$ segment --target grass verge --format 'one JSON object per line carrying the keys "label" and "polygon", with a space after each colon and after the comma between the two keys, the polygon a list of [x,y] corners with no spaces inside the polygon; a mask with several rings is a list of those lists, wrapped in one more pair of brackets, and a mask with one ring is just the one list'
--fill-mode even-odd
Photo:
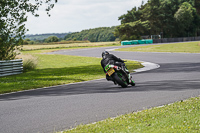
{"label": "grass verge", "polygon": [[141,46],[125,48],[118,49],[115,51],[125,51],[142,52],[169,52],[174,53],[178,52],[191,53],[200,53],[200,42],[188,42],[184,43],[177,43],[167,44],[155,45]]}
{"label": "grass verge", "polygon": [[99,132],[127,133],[136,133],[141,132],[148,133],[146,132],[161,133],[159,132],[164,133],[172,133],[176,132],[181,133],[186,133],[190,132],[196,133],[200,131],[200,98],[196,97],[185,101],[178,102],[158,108],[154,108],[124,115],[116,117],[117,118],[109,118],[105,120],[98,122],[94,124],[82,125],[78,126],[74,129],[63,132],[64,133],[92,133],[96,132],[101,133]]}
{"label": "grass verge", "polygon": [[[57,85],[67,84],[72,83],[92,80],[96,79],[105,78],[105,75],[102,68],[101,67],[100,62],[101,58],[83,57],[74,56],[60,55],[49,55],[41,54],[39,49],[39,51],[30,51],[29,54],[32,53],[38,60],[38,65],[37,69],[18,75],[9,76],[0,78],[0,94],[5,93],[18,91],[32,89]],[[127,61],[129,69],[132,69],[139,68],[143,67],[140,63],[132,61]],[[22,55],[26,57],[28,55],[26,54]],[[44,50],[41,51],[44,52]],[[27,53],[27,51],[26,52],[23,53]]]}

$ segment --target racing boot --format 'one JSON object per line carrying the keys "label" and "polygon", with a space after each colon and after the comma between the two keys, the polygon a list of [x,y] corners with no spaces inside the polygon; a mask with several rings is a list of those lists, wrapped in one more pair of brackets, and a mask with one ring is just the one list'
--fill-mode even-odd
{"label": "racing boot", "polygon": [[130,85],[135,86],[135,83],[132,79],[132,77],[129,73],[129,84],[132,84]]}

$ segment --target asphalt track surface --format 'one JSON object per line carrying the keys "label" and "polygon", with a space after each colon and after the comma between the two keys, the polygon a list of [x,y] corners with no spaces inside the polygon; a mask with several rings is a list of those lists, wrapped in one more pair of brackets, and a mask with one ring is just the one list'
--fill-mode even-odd
{"label": "asphalt track surface", "polygon": [[[0,133],[41,133],[45,132],[46,133],[68,129],[80,124],[85,124],[103,120],[109,117],[115,117],[119,115],[128,113],[153,107],[161,106],[192,97],[196,97],[200,95],[200,54],[176,53],[154,53],[132,52],[122,52],[112,51],[110,52],[123,59],[139,60],[151,62],[159,64],[160,68],[144,72],[136,73],[132,74],[136,83],[135,87],[122,88],[113,84],[112,82],[109,82],[104,79],[96,80],[74,84],[64,85],[53,87],[14,93],[10,94],[0,95]],[[101,52],[106,49],[109,50],[117,47],[111,47],[107,48],[96,48],[73,50],[62,50],[48,54],[56,54],[73,55],[97,57],[101,57]]]}

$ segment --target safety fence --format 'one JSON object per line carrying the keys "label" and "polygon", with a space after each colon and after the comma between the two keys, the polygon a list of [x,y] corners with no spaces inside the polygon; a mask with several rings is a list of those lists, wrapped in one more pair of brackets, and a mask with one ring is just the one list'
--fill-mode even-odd
{"label": "safety fence", "polygon": [[189,37],[175,38],[167,38],[157,39],[153,39],[153,43],[166,43],[179,42],[193,41],[200,41],[200,36],[196,37]]}
{"label": "safety fence", "polygon": [[17,59],[15,60],[10,60],[0,61],[0,77],[11,75],[19,74],[23,72],[23,66],[22,59]]}
{"label": "safety fence", "polygon": [[121,41],[121,45],[131,45],[144,44],[152,44],[153,42],[153,40],[149,39],[145,40],[131,40]]}

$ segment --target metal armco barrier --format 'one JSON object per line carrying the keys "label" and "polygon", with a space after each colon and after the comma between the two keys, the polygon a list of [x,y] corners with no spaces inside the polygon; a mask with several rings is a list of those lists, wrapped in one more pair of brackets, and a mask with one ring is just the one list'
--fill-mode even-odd
{"label": "metal armco barrier", "polygon": [[165,43],[178,42],[194,41],[200,41],[200,36],[196,37],[189,37],[175,38],[167,38],[157,39],[153,39],[153,43]]}
{"label": "metal armco barrier", "polygon": [[15,60],[10,60],[0,61],[0,77],[11,75],[19,74],[23,72],[23,66],[22,59],[17,59]]}

